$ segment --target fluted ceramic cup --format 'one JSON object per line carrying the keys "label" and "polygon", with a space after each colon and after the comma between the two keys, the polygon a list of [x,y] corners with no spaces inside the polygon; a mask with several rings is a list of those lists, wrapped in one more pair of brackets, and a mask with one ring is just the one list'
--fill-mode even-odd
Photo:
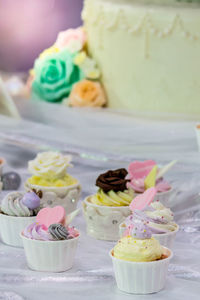
{"label": "fluted ceramic cup", "polygon": [[[176,230],[167,233],[157,234],[153,234],[152,236],[159,241],[161,245],[170,249],[173,249],[174,242],[176,237],[176,235],[179,229],[179,228],[178,224]],[[120,238],[123,237],[124,233],[126,229],[126,227],[125,223],[121,223],[119,226],[119,232]]]}
{"label": "fluted ceramic cup", "polygon": [[63,187],[48,187],[30,184],[27,179],[25,183],[25,187],[26,191],[28,191],[32,190],[40,193],[41,195],[41,204],[43,207],[50,206],[48,207],[53,207],[57,205],[60,205],[64,207],[67,213],[68,214],[75,210],[76,210],[78,201],[79,201],[81,193],[81,186],[79,182],[75,184],[69,186]]}
{"label": "fluted ceramic cup", "polygon": [[63,272],[72,268],[74,261],[76,251],[78,242],[79,236],[72,239],[67,240],[53,241],[44,241],[31,239],[26,237],[21,232],[21,238],[23,242],[27,263],[29,268],[36,271],[57,272]]}
{"label": "fluted ceramic cup", "polygon": [[23,247],[23,245],[22,241],[20,237],[20,234],[23,229],[36,221],[36,217],[25,217],[9,216],[2,213],[0,213],[0,230],[1,240],[6,244],[10,246],[19,247]]}
{"label": "fluted ceramic cup", "polygon": [[147,294],[154,293],[158,292],[163,289],[165,285],[168,268],[169,262],[173,256],[173,254],[171,250],[167,248],[163,247],[163,254],[167,257],[162,259],[150,262],[135,262],[122,260],[114,257],[113,254],[113,248],[109,253],[113,263],[114,272],[117,285],[120,290],[124,292],[135,294]]}
{"label": "fluted ceramic cup", "polygon": [[119,224],[123,222],[131,213],[129,206],[112,207],[110,206],[102,206],[91,203],[91,199],[92,195],[85,198],[82,204],[84,216],[86,221],[87,229],[87,234],[97,239],[112,241],[115,241],[119,239]]}

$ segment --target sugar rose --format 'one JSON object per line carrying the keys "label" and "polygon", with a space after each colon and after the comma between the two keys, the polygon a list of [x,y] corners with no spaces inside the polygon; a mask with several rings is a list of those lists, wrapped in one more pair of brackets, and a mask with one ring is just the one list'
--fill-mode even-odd
{"label": "sugar rose", "polygon": [[81,107],[100,107],[106,104],[106,99],[104,91],[100,83],[88,80],[82,80],[74,85],[70,94],[69,99],[69,104],[70,106]]}
{"label": "sugar rose", "polygon": [[32,92],[38,97],[43,100],[51,102],[57,102],[68,96],[71,91],[73,84],[79,81],[84,78],[84,75],[80,68],[73,63],[74,57],[65,49],[58,52],[54,52],[50,54],[37,59],[34,66],[34,71],[35,77],[32,86]]}
{"label": "sugar rose", "polygon": [[63,31],[59,33],[55,44],[58,48],[63,49],[61,48],[66,48],[70,53],[74,53],[79,51],[82,50],[86,42],[86,34],[82,27],[80,27],[76,29],[69,29],[65,31]]}
{"label": "sugar rose", "polygon": [[116,192],[126,190],[126,185],[128,180],[125,179],[128,173],[126,169],[122,168],[120,169],[114,170],[110,170],[100,175],[99,176],[96,181],[96,185],[106,193],[112,190]]}

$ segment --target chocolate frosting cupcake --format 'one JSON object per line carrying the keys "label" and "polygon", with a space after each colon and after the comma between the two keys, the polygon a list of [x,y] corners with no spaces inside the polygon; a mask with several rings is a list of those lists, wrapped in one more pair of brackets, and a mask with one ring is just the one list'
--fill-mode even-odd
{"label": "chocolate frosting cupcake", "polygon": [[120,169],[114,170],[110,170],[105,173],[101,174],[97,179],[96,182],[96,186],[97,186],[105,192],[107,193],[108,192],[112,190],[116,192],[121,191],[127,190],[126,185],[129,180],[125,179],[128,173],[126,169],[122,168]]}

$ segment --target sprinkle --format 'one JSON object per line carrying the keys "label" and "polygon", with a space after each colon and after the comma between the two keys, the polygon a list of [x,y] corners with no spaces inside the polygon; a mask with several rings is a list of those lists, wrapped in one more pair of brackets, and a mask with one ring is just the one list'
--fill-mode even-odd
{"label": "sprinkle", "polygon": [[144,231],[145,232],[146,232],[145,228]]}

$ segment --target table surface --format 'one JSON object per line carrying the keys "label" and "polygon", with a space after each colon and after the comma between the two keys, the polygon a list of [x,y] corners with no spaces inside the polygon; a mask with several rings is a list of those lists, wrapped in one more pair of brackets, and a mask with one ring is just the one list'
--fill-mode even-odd
{"label": "table surface", "polygon": [[[189,299],[198,300],[200,291],[200,261],[199,257],[200,243],[200,199],[199,195],[200,187],[200,155],[197,146],[194,128],[195,122],[178,118],[152,116],[144,117],[109,111],[72,110],[54,105],[38,104],[20,104],[22,116],[28,119],[20,121],[0,116],[0,135],[1,151],[0,155],[6,158],[7,162],[5,170],[14,170],[21,174],[23,181],[28,177],[27,162],[35,156],[38,151],[49,149],[56,149],[73,154],[74,168],[69,172],[79,179],[83,188],[82,196],[79,206],[84,197],[96,191],[95,180],[99,173],[111,168],[127,167],[129,162],[136,159],[154,159],[160,164],[164,164],[174,159],[179,159],[174,169],[165,177],[176,187],[176,191],[170,200],[170,204],[175,214],[175,218],[180,226],[180,231],[177,235],[174,250],[174,256],[170,264],[168,276],[165,289],[159,293],[146,296],[124,294],[117,289],[113,272],[112,263],[107,253],[115,243],[96,240],[86,235],[86,228],[82,213],[74,220],[74,225],[82,231],[73,269],[63,273],[40,273],[29,270],[26,263],[23,249],[9,247],[0,242],[0,299],[69,299],[73,300],[86,299],[124,300],[129,299]],[[1,200],[5,193],[1,192]]]}

